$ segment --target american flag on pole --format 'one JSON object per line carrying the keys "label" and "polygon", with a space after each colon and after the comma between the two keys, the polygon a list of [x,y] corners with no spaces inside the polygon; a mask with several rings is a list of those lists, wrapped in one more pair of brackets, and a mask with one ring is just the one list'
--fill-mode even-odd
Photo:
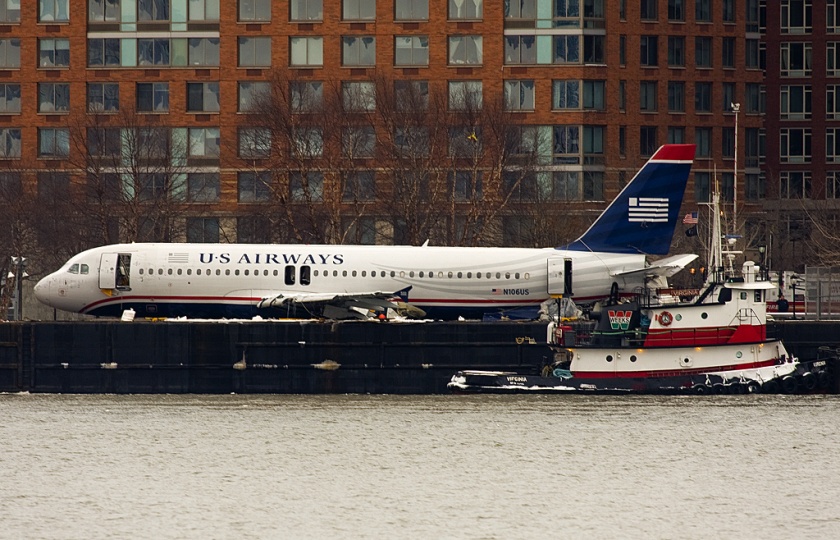
{"label": "american flag on pole", "polygon": [[696,212],[691,212],[686,214],[683,220],[683,224],[690,225],[694,225],[698,224],[698,213]]}

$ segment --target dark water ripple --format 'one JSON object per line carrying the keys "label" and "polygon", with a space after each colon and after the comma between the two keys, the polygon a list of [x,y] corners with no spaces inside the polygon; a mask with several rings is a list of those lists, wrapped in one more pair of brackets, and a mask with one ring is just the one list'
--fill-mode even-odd
{"label": "dark water ripple", "polygon": [[819,396],[615,397],[575,396],[71,396],[0,395],[0,479],[1,538],[642,538],[827,538],[840,536],[840,463],[839,398]]}

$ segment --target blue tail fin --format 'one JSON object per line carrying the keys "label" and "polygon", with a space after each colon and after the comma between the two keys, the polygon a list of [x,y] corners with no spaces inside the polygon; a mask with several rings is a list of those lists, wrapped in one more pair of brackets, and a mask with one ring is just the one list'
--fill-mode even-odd
{"label": "blue tail fin", "polygon": [[679,217],[682,201],[695,152],[695,144],[668,144],[660,147],[657,151],[582,236],[563,249],[581,251],[664,255],[668,253],[676,224]]}

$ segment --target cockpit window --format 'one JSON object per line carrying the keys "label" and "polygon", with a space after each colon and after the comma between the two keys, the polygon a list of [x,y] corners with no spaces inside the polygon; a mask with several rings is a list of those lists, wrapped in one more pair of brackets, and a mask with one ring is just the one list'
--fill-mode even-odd
{"label": "cockpit window", "polygon": [[73,264],[69,269],[69,273],[74,274],[78,274],[79,272],[79,264]]}
{"label": "cockpit window", "polygon": [[89,274],[89,265],[87,264],[80,264],[81,274]]}

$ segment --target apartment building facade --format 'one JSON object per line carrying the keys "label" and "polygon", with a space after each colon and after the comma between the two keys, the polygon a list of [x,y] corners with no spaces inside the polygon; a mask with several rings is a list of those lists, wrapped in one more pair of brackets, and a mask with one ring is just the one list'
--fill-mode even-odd
{"label": "apartment building facade", "polygon": [[[737,204],[755,244],[765,241],[768,199],[790,198],[797,184],[790,174],[828,161],[816,150],[810,162],[797,162],[778,148],[775,132],[785,133],[788,148],[808,130],[814,143],[829,133],[832,117],[775,114],[780,94],[819,105],[829,72],[771,69],[780,52],[818,66],[820,44],[831,36],[811,23],[811,0],[781,2],[783,8],[768,8],[763,0],[291,0],[36,0],[0,0],[0,161],[3,183],[20,185],[20,192],[55,200],[90,200],[92,190],[116,199],[137,197],[143,218],[161,206],[158,193],[177,200],[177,213],[164,217],[180,224],[162,229],[153,220],[130,231],[111,214],[102,241],[132,240],[243,241],[299,240],[301,236],[268,234],[279,226],[266,215],[290,205],[323,205],[331,178],[353,177],[355,185],[338,187],[339,214],[328,241],[401,242],[405,218],[395,219],[375,203],[395,180],[378,151],[390,134],[386,123],[376,116],[357,172],[337,176],[324,156],[332,125],[322,125],[291,137],[291,147],[277,150],[250,104],[272,92],[285,95],[292,110],[308,100],[322,101],[333,87],[370,114],[379,106],[370,95],[382,82],[430,96],[438,92],[452,113],[500,102],[506,120],[526,129],[537,158],[527,177],[507,184],[503,173],[496,189],[518,191],[491,215],[500,224],[482,244],[532,244],[526,233],[543,217],[557,230],[572,228],[570,215],[591,216],[610,201],[661,143],[697,143],[697,159],[684,204],[686,211],[697,210],[719,181],[726,201]],[[278,174],[270,152],[292,153],[294,145],[306,145],[318,167],[285,171],[279,207],[268,203]],[[463,204],[481,193],[476,173],[453,171],[449,199]],[[162,149],[154,168],[126,157],[140,144]],[[479,142],[475,125],[447,131],[451,138]],[[789,179],[782,191],[770,169]],[[810,24],[798,27],[796,9]],[[102,190],[90,189],[93,176]],[[550,207],[561,210],[549,221]],[[465,215],[453,205],[453,216]]]}

